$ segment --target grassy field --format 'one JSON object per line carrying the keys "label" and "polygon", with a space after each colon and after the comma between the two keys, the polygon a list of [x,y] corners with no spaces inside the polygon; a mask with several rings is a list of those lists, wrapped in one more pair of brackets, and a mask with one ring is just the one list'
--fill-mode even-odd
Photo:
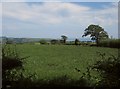
{"label": "grassy field", "polygon": [[[25,61],[24,65],[25,69],[25,75],[32,73],[36,73],[38,79],[51,79],[55,77],[58,77],[66,75],[74,79],[77,79],[82,76],[80,75],[87,70],[85,69],[90,65],[94,64],[97,60],[101,60],[101,59],[97,53],[98,52],[105,53],[108,58],[110,54],[111,55],[117,56],[118,54],[118,49],[111,48],[95,47],[88,47],[78,46],[56,45],[35,45],[25,44],[21,44],[16,46],[20,56],[22,57],[31,56],[23,61]],[[77,68],[81,70],[82,71],[78,72],[74,69]]]}

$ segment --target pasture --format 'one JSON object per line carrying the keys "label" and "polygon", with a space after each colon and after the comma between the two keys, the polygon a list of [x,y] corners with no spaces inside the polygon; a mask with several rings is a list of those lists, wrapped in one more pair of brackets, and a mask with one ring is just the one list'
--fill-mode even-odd
{"label": "pasture", "polygon": [[[24,60],[24,66],[25,70],[24,74],[27,75],[31,73],[36,73],[37,80],[38,79],[46,79],[44,80],[55,78],[53,77],[58,77],[66,75],[73,79],[78,79],[86,70],[86,68],[90,65],[94,64],[96,61],[101,60],[100,55],[99,57],[98,52],[103,53],[107,54],[106,55],[105,57],[109,57],[111,55],[118,56],[118,49],[111,48],[97,47],[84,46],[66,45],[42,45],[24,44],[17,44],[16,46],[17,50],[19,53],[20,57],[24,57],[31,56]],[[80,69],[80,72],[76,71],[75,68]]]}

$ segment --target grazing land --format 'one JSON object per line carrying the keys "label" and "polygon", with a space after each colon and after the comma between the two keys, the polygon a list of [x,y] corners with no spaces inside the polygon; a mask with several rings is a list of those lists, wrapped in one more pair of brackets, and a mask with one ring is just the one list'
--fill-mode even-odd
{"label": "grazing land", "polygon": [[[105,53],[106,56],[104,57],[108,57],[111,55],[118,56],[118,49],[113,48],[95,47],[85,46],[65,45],[44,45],[26,44],[17,44],[16,46],[17,50],[19,53],[20,57],[24,57],[31,56],[24,60],[24,66],[25,70],[24,74],[26,75],[32,73],[36,73],[36,77],[39,79],[51,79],[55,77],[58,77],[66,75],[74,79],[78,79],[86,70],[86,68],[90,65],[94,64],[96,61],[101,60],[101,58],[98,54],[99,52],[101,53]],[[79,72],[74,69],[76,68],[80,70]],[[12,46],[11,44],[10,46]]]}

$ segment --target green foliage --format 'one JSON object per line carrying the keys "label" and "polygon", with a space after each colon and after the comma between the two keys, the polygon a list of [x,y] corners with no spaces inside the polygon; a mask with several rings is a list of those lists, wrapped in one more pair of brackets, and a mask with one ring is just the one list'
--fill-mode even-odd
{"label": "green foliage", "polygon": [[40,44],[47,44],[47,41],[43,39],[41,39],[40,42]]}
{"label": "green foliage", "polygon": [[79,45],[79,40],[77,39],[75,39],[75,45]]}
{"label": "green foliage", "polygon": [[[48,88],[46,89],[51,88],[59,88],[57,87],[62,88],[74,88],[78,87],[76,88],[85,87],[89,87],[88,81],[86,79],[82,78],[78,79],[79,80],[72,79],[69,77],[65,75],[58,77],[54,77],[54,78],[49,80],[41,79],[36,79],[35,75],[30,75],[30,76],[26,78],[26,76],[25,78],[22,72],[20,77],[19,75],[19,77],[17,81],[11,81],[11,86],[8,87],[11,88],[43,88],[41,89]],[[2,88],[7,88],[5,87],[4,87]],[[15,76],[14,74],[13,76]]]}
{"label": "green foliage", "polygon": [[[3,45],[2,48],[2,65],[3,71],[5,71],[9,69],[9,70],[17,67],[22,67],[22,59],[24,58],[19,58],[19,56],[17,52],[16,51],[16,47],[15,49],[11,49],[13,48],[9,46],[11,45]],[[15,46],[15,45],[14,44],[14,46]]]}
{"label": "green foliage", "polygon": [[64,43],[66,43],[66,41],[68,37],[64,35],[61,36]]}
{"label": "green foliage", "polygon": [[16,45],[14,45],[15,47],[14,47],[10,45],[3,45],[2,48],[2,76],[3,74],[2,78],[2,82],[3,88],[5,88],[9,86],[10,88],[12,86],[13,82],[19,79],[19,77],[22,73],[18,75],[19,74],[17,74],[19,70],[24,70],[23,65],[23,59],[26,59],[26,57],[24,58],[20,58],[20,56],[18,54],[16,50]]}
{"label": "green foliage", "polygon": [[[114,56],[115,55],[110,55],[108,58],[105,53],[97,52],[98,56],[98,60],[99,58],[100,60],[95,62],[95,64],[91,65],[91,64],[87,67],[85,72],[83,73],[81,78],[85,79],[86,80],[88,85],[95,88],[105,87],[106,89],[110,89],[114,87],[120,87],[120,59],[118,54],[118,57]],[[92,72],[96,72],[100,75],[98,76],[92,75]],[[79,72],[81,72],[80,69],[74,68]]]}
{"label": "green foliage", "polygon": [[91,39],[91,40],[95,40],[97,45],[98,45],[98,44],[101,39],[105,39],[108,38],[108,35],[106,31],[104,31],[104,29],[98,25],[89,25],[88,28],[85,29],[84,31],[85,31],[83,36],[82,37],[90,35]]}
{"label": "green foliage", "polygon": [[104,40],[100,41],[99,46],[104,47],[119,48],[120,48],[120,39],[106,39],[108,40]]}
{"label": "green foliage", "polygon": [[103,53],[99,53],[100,57],[101,55],[101,60],[96,62],[92,67],[94,69],[99,72],[101,76],[101,80],[97,83],[97,87],[110,87],[108,88],[116,87],[120,87],[120,58],[119,57],[115,57],[114,55],[109,56],[111,57],[106,58],[106,54],[105,53],[101,54]]}
{"label": "green foliage", "polygon": [[55,39],[53,39],[52,41],[51,39],[51,44],[59,44],[59,40]]}

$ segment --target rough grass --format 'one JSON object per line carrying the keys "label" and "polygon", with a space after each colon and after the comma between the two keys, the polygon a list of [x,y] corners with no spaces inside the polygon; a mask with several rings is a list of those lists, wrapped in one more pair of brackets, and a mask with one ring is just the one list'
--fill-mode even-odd
{"label": "rough grass", "polygon": [[[97,54],[98,52],[105,53],[106,55],[106,57],[110,55],[118,56],[118,49],[109,48],[95,47],[87,47],[79,46],[57,45],[35,45],[25,44],[21,44],[16,46],[20,54],[19,55],[23,57],[27,56],[31,56],[29,58],[25,59],[25,61],[24,65],[25,71],[24,73],[27,77],[27,75],[32,73],[36,73],[36,78],[38,79],[42,79],[46,80],[66,75],[74,79],[79,79],[80,76],[81,78],[82,73],[86,71],[86,68],[90,65],[94,64],[97,60],[100,60],[99,56]],[[80,72],[79,72],[74,68],[80,69]]]}

